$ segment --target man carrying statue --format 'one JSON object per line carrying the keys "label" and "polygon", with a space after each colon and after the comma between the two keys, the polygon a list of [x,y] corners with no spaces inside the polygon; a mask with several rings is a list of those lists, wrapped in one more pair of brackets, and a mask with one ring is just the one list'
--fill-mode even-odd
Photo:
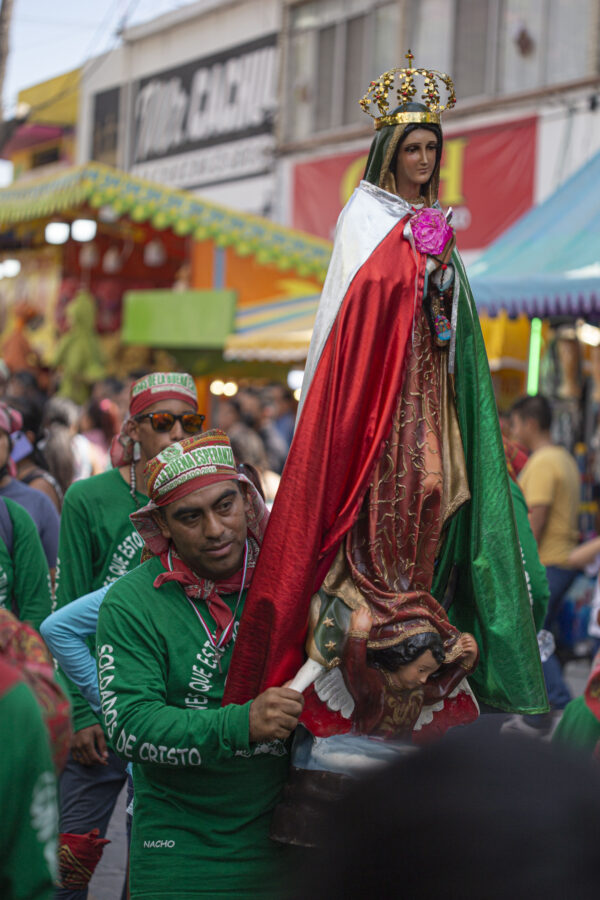
{"label": "man carrying statue", "polygon": [[111,586],[100,606],[96,638],[99,688],[106,734],[119,757],[132,764],[134,791],[129,883],[131,899],[246,897],[280,900],[286,850],[269,839],[270,820],[288,772],[289,758],[286,739],[295,728],[303,706],[302,695],[284,686],[272,687],[243,704],[221,707],[225,680],[249,585],[252,580],[268,516],[266,506],[253,484],[237,471],[229,439],[217,429],[173,443],[146,464],[145,474],[149,503],[129,516],[144,542],[143,563]]}

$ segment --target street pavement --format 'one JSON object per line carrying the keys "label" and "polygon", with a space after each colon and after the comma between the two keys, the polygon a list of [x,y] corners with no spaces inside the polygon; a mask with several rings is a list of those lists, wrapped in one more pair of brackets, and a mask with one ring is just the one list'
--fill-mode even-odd
{"label": "street pavement", "polygon": [[127,786],[125,785],[120,795],[110,822],[106,837],[112,841],[106,845],[101,859],[90,882],[88,900],[120,900],[125,877],[127,847],[126,832],[126,798]]}
{"label": "street pavement", "polygon": [[564,668],[565,680],[570,690],[572,697],[574,698],[583,694],[590,672],[590,667],[591,663],[589,658],[582,658],[584,659],[574,660],[566,664]]}

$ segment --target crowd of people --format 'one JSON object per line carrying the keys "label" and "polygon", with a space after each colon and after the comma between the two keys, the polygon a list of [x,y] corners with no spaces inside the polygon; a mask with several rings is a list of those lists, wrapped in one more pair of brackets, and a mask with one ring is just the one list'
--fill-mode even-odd
{"label": "crowd of people", "polygon": [[[304,859],[269,839],[269,822],[290,771],[289,741],[304,707],[304,695],[289,687],[270,687],[247,704],[221,706],[235,635],[269,518],[263,489],[268,436],[277,417],[265,427],[265,408],[277,408],[285,424],[287,410],[276,406],[271,394],[288,401],[285,390],[243,391],[237,401],[222,400],[217,409],[219,429],[205,431],[193,379],[184,373],[150,373],[130,382],[128,406],[119,431],[98,428],[94,446],[106,454],[100,472],[79,477],[73,464],[69,483],[59,482],[43,454],[50,439],[46,416],[53,403],[32,392],[6,393],[0,407],[0,424],[6,448],[5,476],[14,493],[2,492],[0,523],[2,578],[2,715],[21,723],[19,744],[6,753],[17,777],[26,754],[31,771],[24,798],[38,812],[27,828],[22,805],[10,809],[19,841],[11,841],[5,878],[27,884],[54,880],[56,900],[84,900],[119,793],[128,784],[128,863],[138,897],[196,896],[199,876],[211,886],[205,895],[244,896],[258,878],[262,886],[248,896],[283,897],[291,871],[304,878]],[[539,629],[559,639],[555,619],[565,592],[579,570],[600,552],[600,540],[580,544],[577,529],[579,474],[568,452],[550,442],[550,406],[539,396],[516,402],[506,423],[505,451],[522,547],[528,548],[524,527],[532,532],[545,583],[524,551],[529,580],[551,586],[533,591],[534,618]],[[445,659],[440,638],[401,659],[390,676],[357,661],[349,670],[349,685],[356,681],[359,722],[374,718],[368,690],[372,678],[426,682]],[[571,703],[555,735],[560,744],[576,744],[591,755],[600,748],[600,722],[580,698]],[[570,699],[555,652],[553,668],[542,655],[551,707],[562,712]],[[366,609],[351,616],[348,646],[365,644],[373,622]],[[524,732],[550,737],[561,717],[523,716]],[[117,420],[123,385],[119,391],[94,403]],[[19,471],[13,455],[27,438],[32,463]],[[462,668],[474,668],[480,651],[472,638],[462,635],[471,656]],[[58,426],[91,441],[85,411],[77,433],[72,423]],[[262,457],[240,455],[255,437],[261,442]],[[38,511],[28,495],[36,491],[43,503],[38,521],[26,510]],[[56,683],[40,632],[60,668]],[[57,808],[60,812],[59,853],[54,846]],[[21,857],[37,847],[26,875]],[[54,555],[49,555],[42,539],[54,534]],[[554,566],[560,574],[560,590],[552,591]],[[517,498],[526,500],[525,516],[519,516]],[[55,771],[60,774],[58,804],[54,790]],[[189,641],[199,622],[202,638]],[[315,872],[324,865],[315,853]],[[160,587],[160,604],[151,598]],[[360,801],[347,797],[348,808]],[[33,407],[42,415],[32,421]]]}
{"label": "crowd of people", "polygon": [[233,397],[220,399],[216,414],[216,425],[228,434],[237,460],[250,465],[257,471],[261,487],[269,508],[273,503],[285,461],[292,441],[297,405],[292,392],[281,383],[272,383],[260,389],[243,388]]}
{"label": "crowd of people", "polygon": [[[53,704],[33,685],[48,722],[51,711],[63,715],[62,748],[68,730],[70,746],[58,763],[60,820],[59,873],[50,863],[48,821],[40,847],[43,857],[32,878],[59,878],[56,898],[83,898],[105,842],[104,836],[120,791],[127,782],[126,765],[106,738],[113,732],[101,725],[101,707],[95,658],[95,637],[100,606],[108,587],[138,565],[144,540],[129,516],[148,505],[144,468],[160,451],[181,440],[202,432],[205,415],[198,412],[196,389],[192,376],[178,373],[152,373],[123,382],[113,379],[98,384],[84,409],[59,396],[47,397],[28,372],[19,372],[6,378],[0,408],[0,450],[3,454],[0,487],[0,604],[10,636],[4,639],[1,652],[26,675],[32,666],[27,643],[41,632],[60,666]],[[295,408],[294,396],[282,385],[270,384],[259,389],[242,389],[239,398],[221,401],[215,411],[218,424],[228,424],[236,450],[235,466],[247,490],[253,491],[256,519],[264,526],[276,489],[292,436]],[[253,715],[251,740],[261,740],[266,727]],[[252,543],[246,577],[251,578],[258,546]],[[272,714],[273,697],[267,694],[265,717]],[[249,736],[239,738],[247,753]],[[43,796],[55,804],[49,788]],[[190,702],[190,709],[202,708],[203,704]],[[191,765],[199,743],[194,741]],[[244,514],[239,527],[246,527]]]}

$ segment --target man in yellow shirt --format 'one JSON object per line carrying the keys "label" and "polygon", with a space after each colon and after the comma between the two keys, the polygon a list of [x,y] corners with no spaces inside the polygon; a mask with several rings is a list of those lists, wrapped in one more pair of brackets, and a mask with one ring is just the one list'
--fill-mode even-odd
{"label": "man in yellow shirt", "polygon": [[[531,527],[538,546],[540,560],[546,568],[550,593],[547,616],[543,627],[551,630],[565,595],[579,571],[569,567],[569,556],[578,544],[578,513],[580,497],[580,475],[574,458],[564,447],[553,444],[550,433],[552,413],[548,400],[542,395],[522,397],[512,407],[510,417],[512,437],[532,454],[520,473],[519,482],[527,502]],[[544,666],[549,697],[553,707],[562,709],[569,698],[569,693],[561,676],[549,678],[546,663]]]}

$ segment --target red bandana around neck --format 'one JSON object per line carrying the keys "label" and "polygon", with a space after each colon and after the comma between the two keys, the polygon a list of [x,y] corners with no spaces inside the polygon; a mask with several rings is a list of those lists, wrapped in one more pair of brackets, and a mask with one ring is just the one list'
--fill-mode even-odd
{"label": "red bandana around neck", "polygon": [[177,553],[173,545],[167,550],[160,554],[160,560],[166,571],[157,576],[153,584],[156,589],[168,582],[175,582],[181,585],[187,597],[193,601],[201,600],[206,602],[209,612],[216,624],[215,636],[218,641],[232,623],[233,613],[220,596],[238,592],[250,586],[256,565],[260,546],[255,537],[248,532],[248,554],[244,582],[242,586],[243,567],[228,578],[218,582],[214,582],[199,576],[185,563]]}

